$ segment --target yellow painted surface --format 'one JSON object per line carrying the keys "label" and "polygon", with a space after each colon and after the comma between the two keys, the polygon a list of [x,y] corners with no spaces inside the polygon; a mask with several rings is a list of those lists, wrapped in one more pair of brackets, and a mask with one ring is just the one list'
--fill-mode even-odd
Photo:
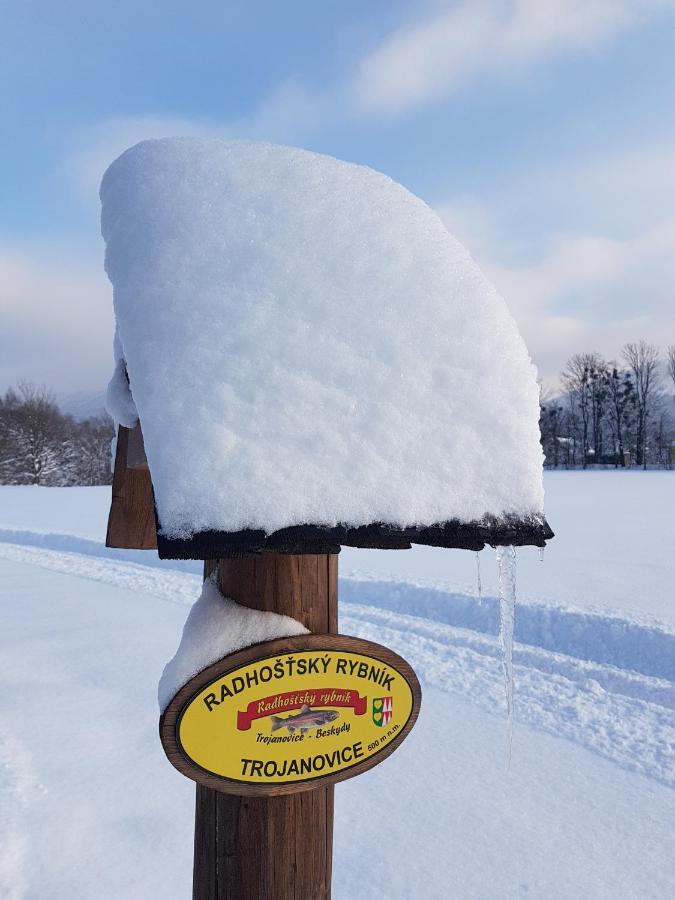
{"label": "yellow painted surface", "polygon": [[282,653],[251,663],[218,678],[193,697],[178,721],[178,741],[189,758],[207,772],[242,782],[273,784],[312,780],[346,770],[380,753],[403,729],[413,710],[413,694],[404,676],[395,668],[367,655],[337,651],[304,650],[294,653]]}

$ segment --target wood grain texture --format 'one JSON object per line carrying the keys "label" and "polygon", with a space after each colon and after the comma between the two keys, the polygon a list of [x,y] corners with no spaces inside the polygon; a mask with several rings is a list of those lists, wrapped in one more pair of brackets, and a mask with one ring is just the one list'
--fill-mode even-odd
{"label": "wood grain texture", "polygon": [[144,445],[144,441],[140,419],[133,428],[128,430],[127,441],[126,466],[132,469],[148,469],[148,464]]}
{"label": "wood grain texture", "polygon": [[[197,785],[193,900],[329,900],[331,888],[334,788],[328,784],[296,794],[276,797],[248,797],[231,795]],[[311,631],[337,632],[337,556],[326,554],[291,556],[264,553],[240,558],[205,562],[205,576],[218,569],[219,590],[239,603],[257,609],[270,610],[295,617]]]}
{"label": "wood grain texture", "polygon": [[112,491],[112,500],[109,514],[106,541],[106,547],[130,549],[156,549],[157,546],[153,491],[149,468],[129,468],[126,461],[129,436],[129,429],[119,425],[118,432]]}
{"label": "wood grain texture", "polygon": [[[330,897],[332,846],[333,790],[323,789],[299,795],[266,799],[228,796],[198,786],[196,805],[198,826],[195,832],[196,845],[193,898],[199,900],[326,900]],[[213,839],[214,823],[217,839]],[[198,834],[201,847],[197,849]]]}

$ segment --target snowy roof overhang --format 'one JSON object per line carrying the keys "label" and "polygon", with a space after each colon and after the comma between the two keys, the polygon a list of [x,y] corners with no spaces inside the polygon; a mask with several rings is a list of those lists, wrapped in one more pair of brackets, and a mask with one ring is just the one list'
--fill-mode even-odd
{"label": "snowy roof overhang", "polygon": [[415,543],[480,550],[486,544],[542,545],[553,535],[544,518],[538,392],[534,367],[503,300],[430,208],[392,180],[372,170],[302,150],[248,142],[184,138],[142,142],[126,152],[106,171],[101,188],[103,233],[106,243],[106,268],[114,289],[117,365],[109,393],[109,412],[126,428],[140,416],[152,481],[160,556],[206,558],[267,549],[293,553],[335,551],[340,545],[403,548]]}

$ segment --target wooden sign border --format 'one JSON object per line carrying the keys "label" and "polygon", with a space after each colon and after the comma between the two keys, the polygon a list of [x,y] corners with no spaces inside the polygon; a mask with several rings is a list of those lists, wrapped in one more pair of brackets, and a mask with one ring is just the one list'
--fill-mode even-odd
{"label": "wooden sign border", "polygon": [[[209,666],[184,685],[172,699],[160,718],[159,733],[164,750],[169,760],[177,770],[197,783],[224,793],[245,796],[274,796],[297,793],[346,780],[368,770],[383,761],[399,746],[414,726],[421,708],[421,689],[416,675],[409,663],[393,651],[377,643],[343,634],[308,634],[255,644],[234,653]],[[412,709],[409,719],[398,734],[366,760],[344,770],[307,780],[280,784],[256,784],[229,779],[206,771],[192,761],[182,749],[178,736],[178,727],[182,713],[193,699],[213,680],[250,663],[259,662],[281,653],[294,653],[302,650],[351,652],[369,656],[395,668],[407,680],[412,692]]]}

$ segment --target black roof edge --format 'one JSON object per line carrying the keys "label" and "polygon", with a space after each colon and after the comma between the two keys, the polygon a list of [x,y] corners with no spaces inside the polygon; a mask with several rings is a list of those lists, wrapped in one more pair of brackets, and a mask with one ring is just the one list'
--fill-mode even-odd
{"label": "black roof edge", "polygon": [[413,544],[480,551],[486,546],[530,546],[543,547],[554,535],[544,516],[533,516],[525,518],[511,517],[485,519],[479,522],[463,523],[457,520],[426,527],[417,526],[401,527],[378,523],[355,527],[340,525],[332,527],[317,525],[301,525],[284,528],[269,534],[262,530],[249,529],[233,532],[209,530],[201,531],[188,538],[172,538],[164,536],[158,522],[157,535],[158,554],[161,559],[206,559],[229,558],[266,551],[293,554],[339,553],[341,546],[378,549],[409,549]]}

